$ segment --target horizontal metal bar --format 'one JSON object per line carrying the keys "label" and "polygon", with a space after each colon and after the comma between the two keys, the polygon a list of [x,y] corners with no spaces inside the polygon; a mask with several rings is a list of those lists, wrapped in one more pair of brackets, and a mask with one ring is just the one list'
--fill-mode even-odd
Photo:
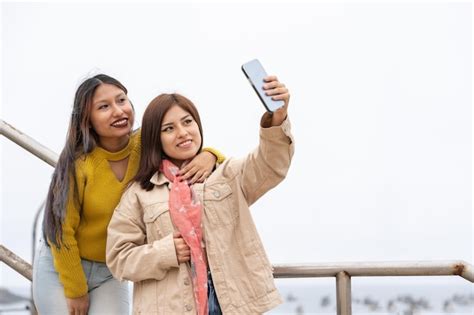
{"label": "horizontal metal bar", "polygon": [[32,281],[32,268],[31,264],[30,264],[18,256],[2,245],[0,245],[0,260],[22,275],[29,280]]}
{"label": "horizontal metal bar", "polygon": [[334,277],[341,271],[347,272],[352,277],[363,276],[439,276],[458,275],[473,283],[474,281],[473,267],[468,263],[463,261],[409,261],[405,262],[356,262],[334,263],[302,264],[296,265],[297,264],[286,265],[284,264],[274,265],[274,278],[327,277]]}
{"label": "horizontal metal bar", "polygon": [[32,138],[18,130],[4,121],[0,119],[0,134],[4,136],[17,144],[47,163],[52,166],[55,167],[58,159],[58,155]]}
{"label": "horizontal metal bar", "polygon": [[[410,261],[406,262],[356,262],[334,263],[274,265],[274,278],[294,278],[317,277],[336,277],[338,273],[343,272],[347,273],[349,277],[360,276],[450,276],[457,275],[462,277],[469,281],[474,283],[474,278],[472,265],[463,261]],[[19,257],[2,245],[0,245],[0,261],[4,262],[12,268],[20,273],[31,281],[31,265]]]}

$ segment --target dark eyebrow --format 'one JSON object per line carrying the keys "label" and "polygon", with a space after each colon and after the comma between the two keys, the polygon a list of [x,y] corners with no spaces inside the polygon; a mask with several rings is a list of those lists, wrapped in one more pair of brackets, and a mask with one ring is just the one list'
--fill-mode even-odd
{"label": "dark eyebrow", "polygon": [[[107,100],[103,99],[101,99],[93,103],[93,105],[98,105],[100,103],[107,102]],[[126,94],[122,91],[116,95],[115,96],[116,99],[123,96],[126,96]]]}
{"label": "dark eyebrow", "polygon": [[185,115],[185,116],[181,118],[181,122],[182,121],[189,117],[190,116],[192,115],[189,114]]}
{"label": "dark eyebrow", "polygon": [[[180,121],[182,121],[186,119],[192,115],[189,114],[187,114],[181,118]],[[171,121],[170,123],[162,124],[161,128],[166,127],[170,125],[174,125],[173,124]]]}

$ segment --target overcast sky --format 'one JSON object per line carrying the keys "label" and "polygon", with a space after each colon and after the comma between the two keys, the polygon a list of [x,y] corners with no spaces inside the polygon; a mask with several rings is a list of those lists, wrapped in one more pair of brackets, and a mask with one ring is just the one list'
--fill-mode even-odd
{"label": "overcast sky", "polygon": [[[126,86],[137,113],[136,127],[140,125],[142,113],[151,99],[162,92],[179,92],[191,98],[199,108],[203,120],[205,145],[215,147],[228,156],[243,156],[258,143],[258,122],[264,109],[240,69],[242,63],[258,57],[268,72],[276,74],[290,89],[291,98],[289,111],[296,143],[296,151],[287,179],[252,207],[258,229],[272,263],[299,263],[347,261],[434,260],[460,259],[473,263],[471,162],[472,86],[472,11],[469,3],[365,4],[291,3],[275,4],[257,3],[225,4],[212,3],[178,4],[32,4],[2,3],[2,77],[1,118],[59,154],[63,146],[75,89],[87,77],[102,72],[116,77]],[[34,214],[46,195],[53,168],[2,137],[0,242],[27,260],[31,259],[31,231]],[[1,263],[1,286],[29,285],[27,281]]]}

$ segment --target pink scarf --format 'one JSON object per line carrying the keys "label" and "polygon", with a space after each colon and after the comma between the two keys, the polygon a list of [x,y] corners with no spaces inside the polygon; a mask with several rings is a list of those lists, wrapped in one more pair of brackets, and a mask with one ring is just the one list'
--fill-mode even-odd
{"label": "pink scarf", "polygon": [[172,183],[172,187],[169,194],[169,199],[170,215],[173,223],[190,249],[191,253],[191,266],[194,296],[198,315],[208,315],[207,281],[207,267],[201,244],[202,242],[202,230],[201,226],[202,206],[192,189],[185,181],[180,181],[176,175],[179,170],[173,163],[168,160],[163,160],[161,165],[160,170]]}

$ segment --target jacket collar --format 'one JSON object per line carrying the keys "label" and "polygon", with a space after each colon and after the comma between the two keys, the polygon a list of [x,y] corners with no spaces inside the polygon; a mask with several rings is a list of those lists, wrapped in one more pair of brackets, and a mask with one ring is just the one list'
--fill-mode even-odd
{"label": "jacket collar", "polygon": [[[151,183],[157,186],[160,186],[166,184],[170,187],[171,182],[168,180],[164,174],[158,171],[154,174],[150,180]],[[204,183],[196,183],[193,185],[193,189],[200,199],[201,203],[203,202],[203,197]]]}
{"label": "jacket collar", "polygon": [[162,173],[158,171],[151,177],[150,182],[157,186],[165,184],[170,183],[170,182],[163,173]]}

